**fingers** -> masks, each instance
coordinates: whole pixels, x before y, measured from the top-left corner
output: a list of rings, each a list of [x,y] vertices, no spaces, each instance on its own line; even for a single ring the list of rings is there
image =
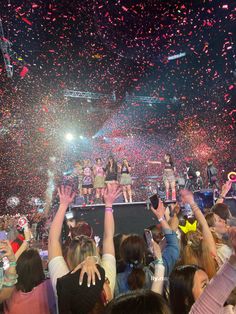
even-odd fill
[[[82,285],[83,281],[84,273],[85,275],[86,271],[85,268],[82,268],[79,279],[79,285]]]
[[[92,271],[92,284],[95,285],[95,271],[96,270]]]
[[[87,286],[90,287],[92,278],[92,274],[91,270],[87,272],[88,277],[87,282]]]
[[[96,266],[95,273],[96,273],[99,280],[101,280],[101,276]]]

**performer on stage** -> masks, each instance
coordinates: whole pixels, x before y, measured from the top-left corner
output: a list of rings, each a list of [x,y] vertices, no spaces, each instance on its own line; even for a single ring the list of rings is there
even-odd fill
[[[218,171],[215,166],[214,167],[213,161],[212,159],[208,159],[207,164],[207,169],[206,169],[208,181],[208,185],[210,188],[214,188],[214,185],[218,190],[219,188],[218,181],[217,177]]]
[[[186,163],[185,166],[186,166],[185,171],[185,177],[186,181],[185,185],[185,189],[189,190],[194,191],[196,187],[196,183],[197,177],[196,172],[191,163]]]
[[[121,172],[120,185],[122,186],[124,199],[127,204],[129,202],[132,203],[132,188],[131,190],[132,183],[132,179],[130,174],[131,170],[131,167],[127,159],[124,159],[122,164],[119,168],[120,174]]]
[[[92,192],[93,186],[93,172],[91,166],[90,160],[84,160],[83,168],[83,172],[82,187],[85,204],[89,204],[91,201]]]
[[[80,161],[76,161],[74,164],[74,168],[72,172],[69,176],[66,176],[67,179],[73,181],[71,180],[76,181],[76,185],[78,189],[80,195],[82,195],[82,187],[83,171],[83,167],[81,162]]]
[[[108,164],[106,166],[105,171],[106,175],[105,182],[108,183],[117,183],[118,169],[117,162],[115,161],[113,156],[109,156],[108,160]]]
[[[196,186],[197,190],[201,190],[203,187],[203,179],[202,179],[200,171],[196,171],[197,178],[196,181]]]
[[[96,161],[96,163],[93,168],[94,178],[95,176],[94,183],[94,187],[96,190],[96,194],[95,203],[97,204],[101,204],[103,199],[103,195],[105,186],[105,171],[103,167],[101,158],[97,158]]]
[[[176,200],[176,182],[175,173],[176,169],[175,169],[173,161],[171,155],[168,153],[166,153],[164,157],[164,162],[163,180],[165,185],[166,193],[166,199],[168,200],[170,195],[169,192],[171,186],[172,196],[172,200]],[[149,163],[154,164],[162,164],[162,162],[158,161],[148,161]]]

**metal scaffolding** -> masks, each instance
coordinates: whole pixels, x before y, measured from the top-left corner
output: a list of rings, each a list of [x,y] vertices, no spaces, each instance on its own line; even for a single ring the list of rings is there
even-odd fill
[[[115,102],[116,100],[116,96],[114,91],[112,94],[110,94],[94,93],[90,92],[86,92],[74,90],[65,90],[64,95],[64,97],[71,98],[76,98],[89,99],[93,99],[97,100],[98,99],[102,99],[104,98]]]
[[[6,71],[8,79],[13,77],[13,66],[11,63],[12,52],[11,48],[12,44],[10,42],[6,37],[5,39],[4,32],[2,22],[1,18],[0,21],[0,46],[4,61]]]
[[[170,98],[161,98],[145,96],[132,96],[127,93],[126,92],[125,101],[125,102],[130,103],[138,103],[155,104],[175,104],[179,103],[179,101],[176,97]]]

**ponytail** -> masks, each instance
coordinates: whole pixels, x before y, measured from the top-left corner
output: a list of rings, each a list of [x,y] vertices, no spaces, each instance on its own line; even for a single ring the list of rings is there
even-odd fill
[[[130,290],[134,290],[141,289],[144,287],[145,281],[145,273],[142,268],[133,268],[127,279],[128,287],[129,285]]]

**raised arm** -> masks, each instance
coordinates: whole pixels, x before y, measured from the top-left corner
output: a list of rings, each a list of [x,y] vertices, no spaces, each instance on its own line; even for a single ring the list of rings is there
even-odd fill
[[[235,252],[230,258],[228,262],[224,264],[220,270],[210,282],[205,289],[201,295],[194,304],[191,309],[189,313],[192,314],[199,314],[206,313],[204,314],[221,313],[230,313],[225,310],[224,312],[224,305],[228,297],[235,286],[236,278],[236,257]],[[229,233],[231,238],[232,244],[236,253],[236,227],[230,229]]]
[[[227,183],[223,184],[221,192],[219,197],[216,202],[216,204],[223,203],[224,201],[224,199],[228,193],[231,188],[232,184],[232,181],[227,181],[225,182]]]
[[[6,271],[4,275],[3,287],[0,291],[0,302],[2,302],[10,297],[14,289],[14,287],[17,281],[16,266],[16,260],[13,252],[11,246],[8,241],[0,241],[0,251],[5,253],[1,254],[1,258],[6,257],[8,258],[10,265],[10,266]]]
[[[61,186],[61,188],[57,190],[59,195],[60,201],[60,205],[51,225],[49,233],[48,245],[48,249],[49,261],[53,259],[54,257],[58,256],[62,256],[61,242],[60,240],[62,227],[66,211],[69,205],[73,200],[75,196],[75,194],[70,186]]]
[[[203,214],[196,203],[195,204],[194,198],[192,192],[186,190],[182,190],[181,193],[181,195],[183,203],[190,204],[192,210],[194,214],[196,219],[200,225],[202,230],[203,239],[208,247],[210,252],[214,255],[212,256],[217,256],[216,245],[213,237],[207,222]]]
[[[121,193],[121,191],[118,185],[116,184],[107,184],[107,186],[104,193],[105,209],[104,218],[104,225],[103,246],[103,254],[110,254],[114,256],[115,256],[115,252],[113,239],[115,231],[115,227],[112,207],[113,203],[116,199]]]

